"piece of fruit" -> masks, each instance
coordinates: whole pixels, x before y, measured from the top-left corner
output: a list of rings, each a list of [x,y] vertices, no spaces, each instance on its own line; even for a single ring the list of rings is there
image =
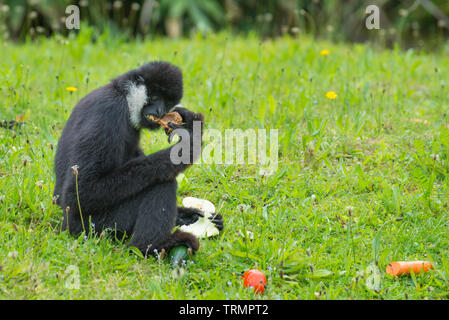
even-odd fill
[[[182,202],[184,207],[189,208],[194,208],[199,210],[203,212],[204,216],[198,219],[195,223],[188,225],[182,225],[180,228],[181,231],[187,232],[192,234],[199,238],[209,238],[215,236],[219,234],[219,230],[217,227],[209,218],[213,216],[215,212],[215,206],[208,200],[191,197],[185,197]]]
[[[182,202],[184,207],[200,209],[199,210],[209,215],[215,213],[215,207],[213,203],[207,200],[193,197],[185,197]]]
[[[264,292],[267,282],[265,275],[260,271],[256,269],[252,269],[245,272],[242,277],[244,287],[248,287],[253,288],[256,293],[260,293],[260,294]]]
[[[168,126],[168,123],[172,123],[178,126],[182,124],[182,119],[181,115],[177,112],[172,112],[165,114],[162,118],[158,118],[148,114],[147,118],[152,121],[157,123],[162,127],[170,132],[174,129]]]
[[[219,234],[219,231],[217,227],[208,217],[204,216],[204,217],[197,218],[199,219],[194,223],[189,225],[182,225],[179,229],[184,232],[190,233],[194,235],[198,238],[208,238],[213,237]]]
[[[170,256],[171,264],[174,266],[180,265],[184,259],[185,261],[189,254],[191,254],[191,249],[184,245],[180,245],[171,249],[169,256]]]
[[[418,274],[422,271],[426,272],[431,269],[434,269],[430,262],[428,261],[395,261],[397,262],[392,262],[386,266],[386,273],[394,276],[398,276],[404,274],[410,274],[410,270],[414,271],[413,272],[413,273]]]

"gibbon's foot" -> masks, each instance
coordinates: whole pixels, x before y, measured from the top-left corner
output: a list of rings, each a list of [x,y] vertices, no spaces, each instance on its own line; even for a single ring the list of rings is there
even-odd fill
[[[176,222],[176,225],[189,225],[195,223],[199,218],[204,217],[204,213],[201,210],[194,208],[178,207],[178,214]]]
[[[222,231],[224,228],[224,224],[223,219],[221,214],[213,214],[207,219],[211,220],[212,223],[214,223],[218,230]]]

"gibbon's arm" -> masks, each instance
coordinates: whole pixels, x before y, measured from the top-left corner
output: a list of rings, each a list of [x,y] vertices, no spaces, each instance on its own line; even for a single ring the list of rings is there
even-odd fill
[[[148,187],[166,182],[170,182],[175,180],[177,175],[186,169],[190,164],[173,164],[170,159],[170,155],[172,147],[156,152],[147,156],[142,156],[132,159],[124,165],[110,172],[102,174],[83,174],[81,169],[78,177],[79,193],[80,201],[82,207],[93,208],[97,207],[100,203],[104,206],[108,207],[120,203],[124,200],[136,195]]]

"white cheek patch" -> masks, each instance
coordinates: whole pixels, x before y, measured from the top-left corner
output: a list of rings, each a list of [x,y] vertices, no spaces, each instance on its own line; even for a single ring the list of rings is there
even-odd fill
[[[140,129],[141,116],[141,112],[143,107],[146,103],[148,99],[146,88],[144,85],[140,85],[136,86],[136,83],[130,82],[128,89],[128,93],[126,97],[128,104],[129,111],[130,115],[130,122],[136,129]]]

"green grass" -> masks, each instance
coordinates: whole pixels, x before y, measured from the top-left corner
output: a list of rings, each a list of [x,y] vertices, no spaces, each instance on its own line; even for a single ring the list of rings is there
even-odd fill
[[[4,299],[253,299],[402,299],[449,298],[449,237],[448,200],[449,178],[448,81],[449,69],[448,50],[430,54],[397,50],[387,51],[360,45],[343,45],[288,38],[261,42],[254,37],[232,38],[225,34],[181,40],[162,40],[128,43],[105,36],[92,43],[87,30],[65,44],[56,38],[18,45],[3,42],[0,49],[0,120],[11,120],[22,114],[27,124],[16,132],[0,128],[0,297]],[[185,172],[187,178],[180,187],[179,198],[194,196],[211,200],[225,218],[225,229],[217,239],[201,240],[201,248],[188,264],[183,278],[173,275],[168,261],[129,255],[127,243],[109,237],[75,238],[60,230],[62,211],[51,202],[54,184],[53,163],[56,145],[66,120],[77,101],[91,90],[108,82],[111,78],[143,63],[160,58],[183,68],[185,87],[183,106],[205,113],[207,129],[252,128],[279,129],[279,166],[274,176],[262,177],[254,165],[195,165]],[[386,265],[393,260],[431,260],[437,270],[423,274],[395,279],[384,274]],[[259,267],[268,277],[268,288],[261,297],[242,287],[240,272]],[[148,153],[169,146],[162,131],[144,134],[141,144]],[[380,273],[380,285],[375,292],[366,286],[367,268],[377,263]],[[80,289],[66,289],[68,266],[79,267]],[[337,99],[330,100],[325,97],[327,91],[337,92]],[[72,94],[65,90],[69,85],[80,89]],[[330,56],[320,56],[321,49],[330,49]],[[248,230],[254,234],[253,240],[243,237]]]

